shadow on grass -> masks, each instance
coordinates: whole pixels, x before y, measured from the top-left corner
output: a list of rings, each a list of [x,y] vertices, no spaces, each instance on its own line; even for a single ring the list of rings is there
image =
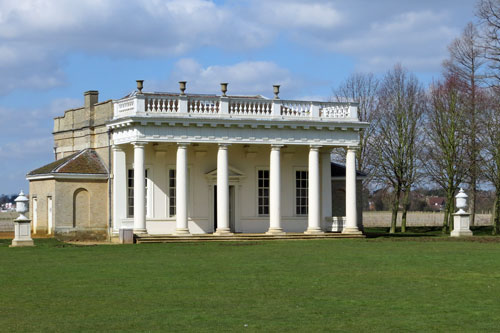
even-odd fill
[[[394,238],[421,237],[438,237],[443,236],[443,234],[440,227],[409,227],[405,233],[402,233],[399,228],[398,228],[396,233],[389,233],[390,228],[378,227],[373,227],[371,228],[365,228],[364,232],[367,238],[377,238],[381,237]]]
[[[408,227],[406,232],[402,233],[399,228],[398,228],[396,233],[389,233],[390,228],[381,227],[365,228],[364,231],[366,238],[371,239],[383,238],[390,239],[395,239],[415,238],[423,240],[443,240],[447,239],[454,240],[462,240],[496,242],[500,242],[500,236],[492,236],[492,226],[479,226],[475,227],[471,227],[474,237],[451,238],[449,233],[442,233],[442,227]]]
[[[92,245],[84,245],[68,243],[61,241],[58,240],[54,238],[36,238],[34,239],[33,239],[35,246],[36,247],[45,248],[49,248],[49,247],[53,248],[78,247],[87,247]],[[12,239],[0,239],[0,248],[8,247],[12,244]]]

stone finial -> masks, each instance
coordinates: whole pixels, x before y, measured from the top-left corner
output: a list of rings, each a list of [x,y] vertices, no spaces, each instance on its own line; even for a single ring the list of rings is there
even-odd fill
[[[467,201],[468,195],[464,192],[465,191],[461,188],[458,194],[455,196],[456,200],[456,206],[459,210],[458,213],[464,212],[464,210],[467,206]]]
[[[279,99],[279,98],[278,94],[279,96],[280,85],[273,85],[274,97],[275,99]]]
[[[16,212],[20,213],[20,218],[21,216],[23,217],[26,219],[24,216],[24,212],[25,214],[28,210],[27,203],[29,200],[24,194],[25,193],[21,190],[18,197],[15,199],[16,205]]]
[[[137,89],[140,95],[141,93],[142,95],[143,84],[144,80],[136,80],[137,84]]]
[[[181,93],[182,96],[186,95],[185,94],[186,87],[187,81],[179,81],[179,86]]]
[[[222,95],[223,97],[227,97],[227,95],[226,95],[228,83],[220,83]]]

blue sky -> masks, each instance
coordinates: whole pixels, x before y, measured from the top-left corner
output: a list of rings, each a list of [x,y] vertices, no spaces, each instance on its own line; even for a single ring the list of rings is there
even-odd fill
[[[134,1],[104,0],[0,0],[0,70],[2,81],[0,92],[0,193],[15,193],[28,187],[24,176],[30,170],[53,161],[52,120],[66,109],[83,105],[83,91],[100,90],[100,100],[117,99],[135,89],[135,79],[145,79],[145,91],[177,91],[177,80],[188,80],[188,93],[219,93],[219,82],[229,82],[229,93],[272,95],[272,84],[281,84],[281,98],[329,99],[332,89],[355,71],[382,74],[398,62],[413,72],[426,84],[439,76],[441,62],[447,55],[447,45],[460,34],[466,23],[474,20],[475,1],[445,0],[431,1],[367,0],[337,1],[263,0],[217,1],[195,0],[138,0]]]

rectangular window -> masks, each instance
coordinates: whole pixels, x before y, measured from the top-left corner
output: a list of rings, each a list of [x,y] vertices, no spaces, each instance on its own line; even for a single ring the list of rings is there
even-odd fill
[[[258,170],[258,216],[264,216],[269,215],[269,170]]]
[[[308,215],[308,171],[296,171],[296,187],[295,185],[296,191],[296,215]]]
[[[169,172],[168,176],[169,188],[169,199],[168,197],[169,203],[169,216],[173,218],[176,214],[176,170],[174,169],[170,169]]]
[[[127,201],[128,205],[127,214],[129,218],[134,216],[134,169],[128,169],[127,186]],[[146,215],[149,216],[148,205],[147,206],[148,198],[148,171],[149,170],[145,169],[145,201],[144,199],[145,209]]]

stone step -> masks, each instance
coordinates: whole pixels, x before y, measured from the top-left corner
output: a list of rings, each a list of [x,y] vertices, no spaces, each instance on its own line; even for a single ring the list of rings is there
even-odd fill
[[[364,238],[364,235],[348,235],[337,233],[326,233],[328,234],[314,235],[297,234],[283,235],[275,235],[253,234],[223,236],[205,235],[182,236],[164,235],[135,235],[135,239],[136,243],[158,243],[191,242],[206,242],[229,241],[261,241],[284,240],[301,240],[322,239],[345,238]]]

